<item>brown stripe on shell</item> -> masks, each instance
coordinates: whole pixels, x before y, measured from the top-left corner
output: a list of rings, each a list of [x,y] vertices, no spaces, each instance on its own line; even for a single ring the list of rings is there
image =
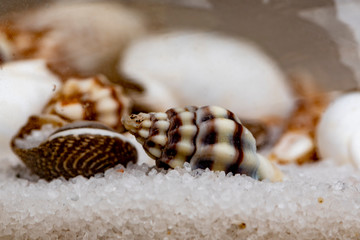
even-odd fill
[[[228,110],[227,111],[227,119],[233,120],[234,121],[240,124],[241,124],[241,123],[238,117],[232,112]]]
[[[210,121],[208,120],[214,119],[214,115],[213,114],[208,106],[204,106],[206,107],[202,107],[197,110],[197,118],[196,122],[197,124],[201,124],[203,122]]]
[[[181,136],[179,132],[179,128],[182,124],[182,121],[178,113],[175,109],[169,109],[166,113],[170,122],[169,131],[168,129],[167,136],[168,140],[166,145],[163,151],[162,158],[161,156],[160,162],[164,162],[167,166],[169,163],[178,153],[176,149],[176,145],[180,140],[181,142]]]
[[[190,162],[190,161],[196,150],[196,146],[195,141],[198,131],[196,124],[196,107],[186,107],[184,108],[169,109],[166,113],[168,117],[170,124],[169,129],[167,133],[167,137],[168,141],[163,150],[163,154],[160,161],[165,163],[167,165],[176,166],[181,165],[185,162]],[[192,136],[185,136],[187,137],[191,137],[191,139],[187,139],[182,136],[181,131],[185,130],[189,131],[188,127],[195,127],[195,131]],[[188,149],[179,149],[180,144],[189,143],[190,140],[190,146],[194,150]],[[193,116],[191,117],[189,116],[189,112]]]
[[[149,135],[145,140],[143,144],[143,147],[146,152],[155,158],[159,158],[162,156],[156,156],[151,153],[151,148],[158,149],[162,150],[164,146],[154,142],[153,139],[153,138],[161,133],[166,132],[166,129],[162,130],[157,127],[156,124],[159,120],[156,116],[155,113],[150,113],[149,115],[150,117],[151,125],[149,129]]]
[[[242,141],[241,138],[243,131],[243,126],[239,123],[237,123],[235,129],[233,136],[230,142],[235,146],[237,154],[236,160],[233,164],[229,165],[225,171],[228,172],[237,173],[241,173],[241,169],[240,167],[244,157],[241,141]]]
[[[214,162],[213,149],[212,151],[213,146],[217,141],[217,135],[214,123],[214,116],[209,107],[200,107],[196,112],[197,114],[196,123],[198,130],[198,134],[196,137],[195,142],[196,150],[194,155],[191,160],[191,164],[193,169],[199,168],[200,169],[204,169],[208,168],[212,170]],[[205,127],[207,130],[206,132],[202,131]]]

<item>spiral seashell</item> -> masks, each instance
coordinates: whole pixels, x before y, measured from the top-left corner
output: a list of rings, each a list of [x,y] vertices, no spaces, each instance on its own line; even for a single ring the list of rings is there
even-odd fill
[[[215,171],[221,171],[244,174],[260,180],[265,179],[269,179],[274,181],[280,180],[282,176],[281,172],[266,159],[256,153],[256,145],[255,140],[251,133],[243,126],[237,116],[233,113],[223,108],[215,106],[206,106],[199,108],[195,107],[175,108],[170,109],[165,112],[133,114],[123,119],[124,127],[130,131],[143,146],[148,155],[157,161],[157,165],[161,167],[182,167],[185,162],[189,162],[193,170],[199,168],[203,169],[208,168]]]
[[[80,175],[89,177],[97,173],[103,172],[107,169],[113,167],[118,164],[122,164],[125,166],[128,162],[137,162],[137,152],[134,146],[124,137],[103,124],[97,122],[83,121],[68,123],[56,115],[31,116],[28,122],[11,141],[11,146],[13,150],[20,158],[34,173],[47,180],[50,180],[61,176],[67,179]]]
[[[98,121],[103,123],[116,130],[120,131],[123,129],[121,121],[121,116],[129,114],[130,104],[130,99],[125,96],[120,86],[110,83],[104,76],[100,76],[96,77],[83,79],[78,79],[72,78],[66,81],[62,87],[47,104],[43,112],[47,114],[55,114],[69,121],[84,120]]]

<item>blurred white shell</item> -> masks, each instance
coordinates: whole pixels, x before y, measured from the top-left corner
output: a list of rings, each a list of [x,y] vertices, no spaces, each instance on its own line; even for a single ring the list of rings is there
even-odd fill
[[[46,103],[61,85],[60,80],[52,73],[48,69],[44,61],[40,60],[27,61],[9,62],[0,66],[0,152],[3,154],[11,152],[9,144],[12,137],[17,131],[27,120],[30,115],[39,114]]]
[[[8,56],[9,49],[12,49],[12,53],[13,59],[36,58],[43,58],[47,60],[52,68],[57,72],[68,76],[73,74],[77,74],[89,76],[101,73],[108,74],[115,73],[116,69],[116,64],[119,54],[129,41],[145,32],[145,26],[143,17],[136,12],[116,3],[104,2],[73,2],[50,4],[40,8],[8,16],[0,25],[0,31],[5,41],[1,44],[6,51],[3,55]]]
[[[351,163],[358,168],[360,168],[360,96],[360,92],[350,93],[342,96],[335,100],[328,108],[323,115],[317,128],[316,137],[317,146],[321,157],[333,159],[340,164]]]
[[[213,33],[197,32],[185,32],[173,32],[151,36],[139,40],[133,43],[126,52],[120,67],[120,71],[146,90],[142,93],[134,96],[137,103],[149,108],[154,111],[164,111],[168,108],[187,105],[220,105],[231,110],[241,118],[250,119],[261,119],[268,118],[282,119],[287,117],[293,108],[294,100],[283,74],[275,63],[266,55],[254,45],[241,40]]]

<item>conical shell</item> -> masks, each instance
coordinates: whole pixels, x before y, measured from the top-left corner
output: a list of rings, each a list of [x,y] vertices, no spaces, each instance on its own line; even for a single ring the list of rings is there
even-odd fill
[[[137,161],[137,152],[134,146],[124,137],[101,123],[85,121],[81,121],[68,124],[58,117],[53,115],[45,115],[41,116],[32,116],[27,123],[12,140],[11,145],[13,150],[30,169],[36,174],[45,179],[50,180],[61,176],[67,179],[73,177],[80,175],[87,177],[103,172],[107,169],[119,164],[126,166],[127,163]],[[36,139],[41,132],[45,132],[45,140]],[[28,139],[34,137],[33,141]]]
[[[256,179],[261,179],[268,178],[272,180],[281,180],[281,174],[266,158],[260,158],[256,152],[256,145],[255,140],[251,133],[243,126],[235,114],[223,108],[215,106],[207,106],[199,108],[195,107],[175,108],[167,110],[165,113],[160,112],[156,113],[142,113],[124,118],[123,122],[125,127],[132,133],[143,146],[148,155],[156,160],[159,167],[182,167],[185,162],[189,162],[193,169],[199,168],[203,169],[208,168],[212,170],[244,174],[252,177]]]

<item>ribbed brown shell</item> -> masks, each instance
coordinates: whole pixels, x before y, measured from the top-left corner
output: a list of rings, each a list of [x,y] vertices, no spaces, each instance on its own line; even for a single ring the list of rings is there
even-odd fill
[[[189,162],[193,169],[198,168],[216,170],[228,172],[246,174],[256,179],[261,179],[265,178],[260,173],[259,169],[260,163],[264,160],[259,158],[256,152],[256,145],[255,140],[250,132],[242,125],[240,121],[232,112],[220,107],[214,106],[206,106],[200,108],[194,107],[190,107],[169,109],[166,113],[141,113],[137,115],[133,115],[123,120],[124,125],[137,139],[143,146],[148,155],[156,160],[158,166],[165,167],[181,167],[185,162]]]
[[[120,135],[102,124],[91,122],[77,122],[65,125],[61,120],[57,122],[45,120],[41,117],[32,116],[29,121],[12,140],[11,145],[13,150],[21,159],[34,173],[47,180],[49,180],[63,176],[66,179],[81,175],[88,177],[106,170],[119,164],[126,166],[127,163],[137,161],[137,153],[135,148],[130,142],[116,135]],[[48,139],[36,147],[30,148],[21,148],[17,146],[16,139],[21,139],[35,129],[40,129],[43,124],[51,124],[54,126],[64,125],[48,137]],[[103,130],[105,134],[91,132],[92,129],[99,130]],[[71,135],[74,130],[82,133]],[[114,134],[115,136],[107,136],[107,131],[110,135]],[[54,137],[56,133],[59,137]]]
[[[103,76],[97,76],[97,77],[81,79],[82,78],[71,78],[64,82],[63,86],[59,90],[47,104],[42,113],[49,114],[55,114],[68,121],[77,121],[82,120],[97,121],[101,122],[118,131],[122,131],[123,127],[121,121],[122,116],[129,114],[131,106],[131,101],[123,92],[121,86],[111,83]]]

